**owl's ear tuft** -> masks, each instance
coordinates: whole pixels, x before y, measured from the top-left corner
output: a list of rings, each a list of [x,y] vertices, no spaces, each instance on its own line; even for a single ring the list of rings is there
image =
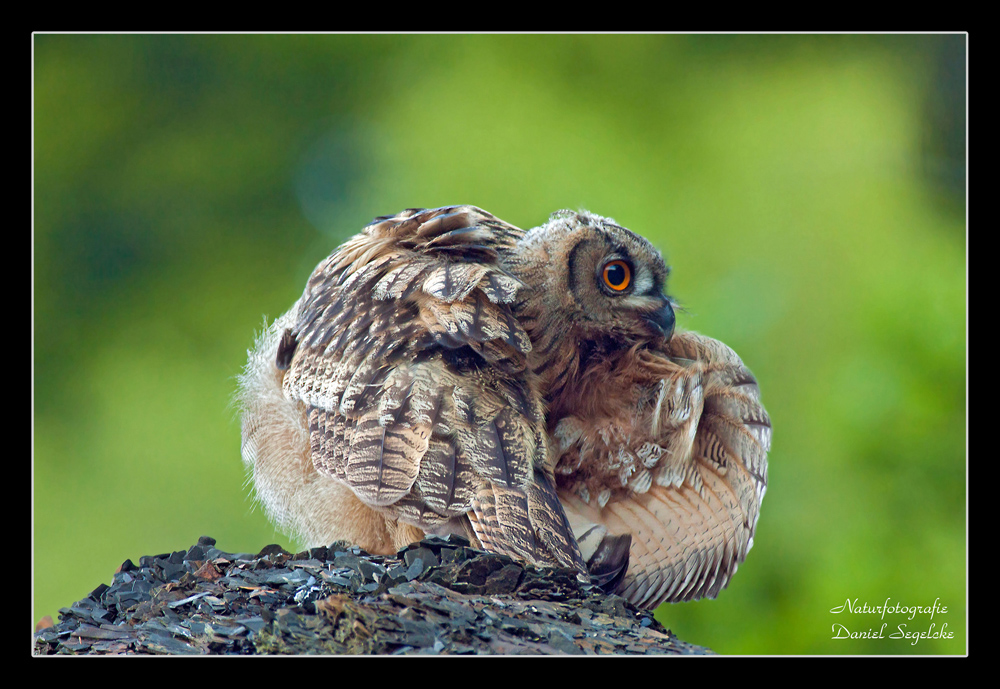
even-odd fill
[[[280,370],[286,370],[289,368],[298,344],[297,340],[293,333],[291,328],[286,328],[283,333],[281,340],[278,347],[276,358],[276,367]]]

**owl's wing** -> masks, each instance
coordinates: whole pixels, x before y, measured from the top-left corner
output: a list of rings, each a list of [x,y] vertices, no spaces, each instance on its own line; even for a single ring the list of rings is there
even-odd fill
[[[732,349],[722,343],[692,332],[676,333],[668,345],[658,349],[633,352],[619,364],[635,395],[611,418],[585,420],[572,416],[562,419],[554,432],[562,454],[559,465],[560,496],[577,531],[600,524],[613,534],[632,534],[629,569],[620,592],[635,604],[653,608],[663,602],[717,596],[750,550],[766,485],[767,459],[771,438],[771,422],[762,405],[756,380]]]
[[[579,552],[555,491],[555,481],[547,464],[543,407],[525,371],[525,354],[532,344],[510,309],[521,284],[504,269],[504,260],[523,232],[476,207],[464,206],[410,211],[377,219],[321,263],[308,281],[294,326],[284,333],[275,363],[286,370],[284,394],[306,404],[313,462],[318,471],[346,483],[364,503],[431,532],[459,519],[484,548],[533,561],[584,568]]]

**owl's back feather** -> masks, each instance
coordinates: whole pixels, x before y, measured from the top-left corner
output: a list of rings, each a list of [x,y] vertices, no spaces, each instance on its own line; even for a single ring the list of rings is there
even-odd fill
[[[320,473],[346,483],[363,503],[427,531],[448,530],[461,523],[484,547],[537,562],[585,568],[562,509],[554,517],[550,505],[559,505],[545,453],[544,411],[524,359],[532,344],[509,306],[523,285],[503,268],[522,231],[471,205],[423,211],[411,210],[375,221],[320,264],[309,280],[286,338],[296,343],[282,384],[286,397],[302,402],[307,412],[312,462]]]

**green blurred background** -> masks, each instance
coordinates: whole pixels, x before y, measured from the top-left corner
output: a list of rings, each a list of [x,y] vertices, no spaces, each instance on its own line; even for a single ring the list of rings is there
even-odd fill
[[[186,548],[206,533],[229,551],[254,551],[273,541],[296,549],[249,501],[231,395],[255,332],[294,303],[314,265],[373,217],[407,208],[472,203],[526,229],[541,223],[556,209],[587,207],[651,238],[674,268],[669,289],[685,308],[678,323],[730,343],[758,377],[774,429],[768,488],[754,549],[719,599],[663,606],[656,616],[683,638],[726,654],[963,654],[967,647],[966,416],[965,36],[657,35],[653,36],[39,35],[34,36],[34,291],[33,622],[87,595],[125,559]],[[853,633],[881,628],[880,615],[830,612],[846,602],[947,607],[947,614],[887,614],[885,633],[947,628],[951,640],[833,639],[837,623]]]

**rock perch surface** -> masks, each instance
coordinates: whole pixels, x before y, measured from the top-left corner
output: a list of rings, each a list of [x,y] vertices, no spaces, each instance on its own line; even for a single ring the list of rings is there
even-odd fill
[[[102,584],[86,598],[61,610],[59,624],[40,623],[34,639],[34,655],[67,654],[591,654],[704,654],[712,651],[679,640],[647,611],[638,610],[622,598],[577,581],[574,570],[531,567],[505,556],[472,549],[463,538],[430,536],[391,556],[374,556],[344,542],[293,554],[272,544],[255,555],[223,552],[207,536],[185,551],[140,557],[138,565],[126,559],[109,586]]]

